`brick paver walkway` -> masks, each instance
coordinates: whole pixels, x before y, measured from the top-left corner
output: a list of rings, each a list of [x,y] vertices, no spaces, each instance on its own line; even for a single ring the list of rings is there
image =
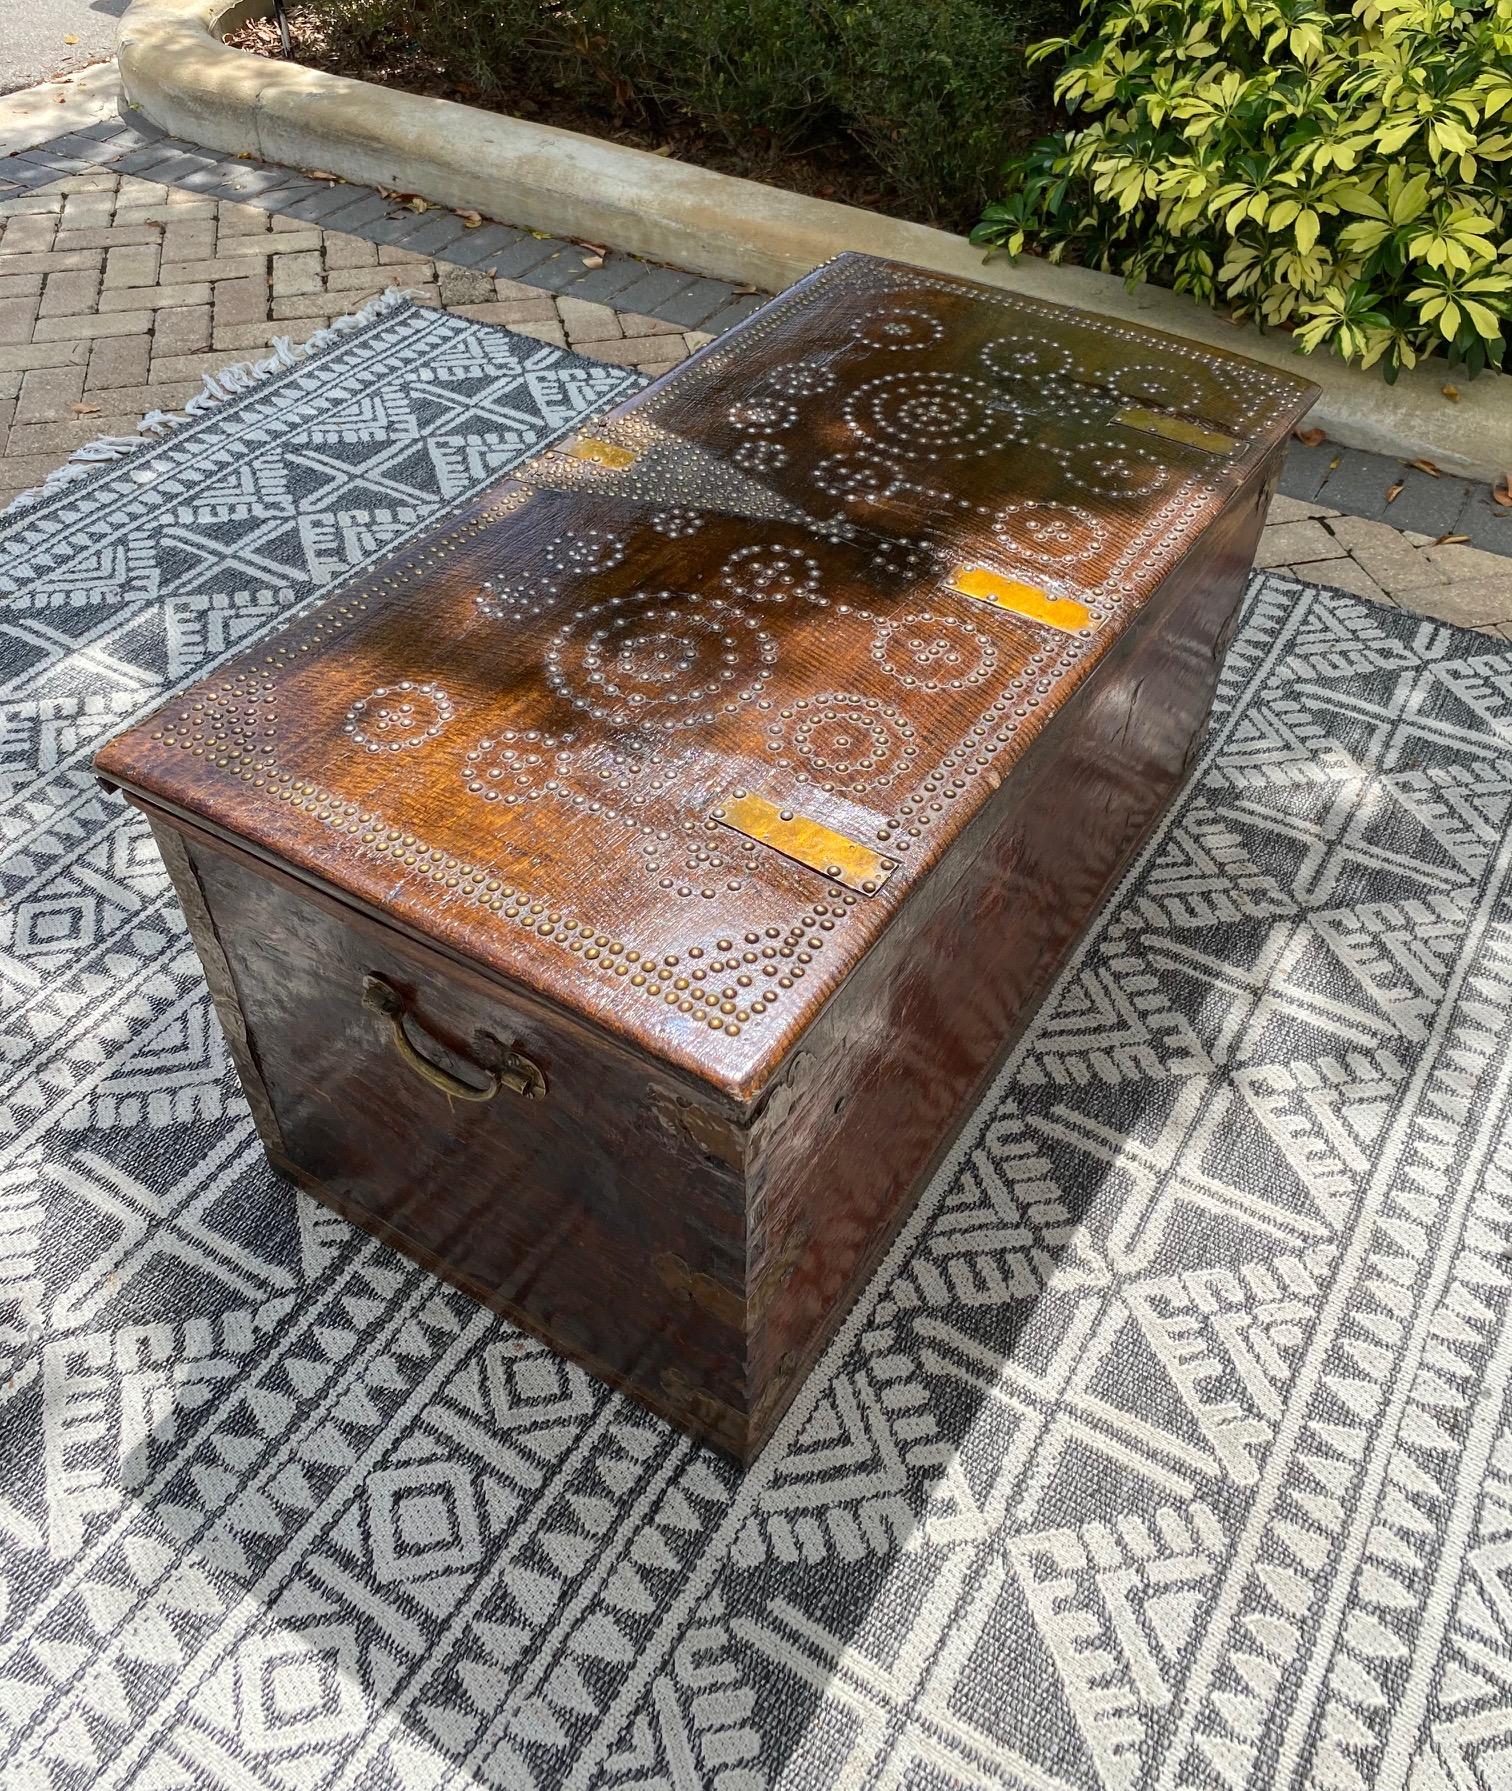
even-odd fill
[[[181,409],[207,375],[285,335],[297,342],[390,285],[402,285],[419,300],[657,374],[752,310],[762,297],[710,279],[432,208],[418,213],[390,195],[200,150],[121,117],[110,120],[0,159],[0,507],[95,437],[132,434],[145,412]],[[1259,564],[1512,639],[1512,513],[1493,505],[1488,489],[1326,443],[1294,446],[1262,543]]]
[[[207,199],[186,190],[104,168],[59,178],[0,204],[0,503],[40,481],[74,449],[102,435],[131,435],[145,412],[180,409],[211,372],[266,347],[277,335],[301,340],[391,285],[401,285],[416,299],[657,374],[710,338],[653,316],[547,290],[245,204]]]
[[[1503,551],[1490,551],[1459,540],[1446,540],[1419,530],[1401,530],[1378,520],[1346,514],[1326,505],[1281,495],[1274,500],[1257,558],[1259,565],[1291,572],[1305,581],[1327,585],[1386,602],[1402,609],[1512,638],[1512,520],[1502,526],[1507,539]]]

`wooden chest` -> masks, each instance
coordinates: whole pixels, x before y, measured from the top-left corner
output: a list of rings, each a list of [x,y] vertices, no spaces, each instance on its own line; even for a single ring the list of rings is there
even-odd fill
[[[690,1430],[747,1460],[758,1450],[1010,1040],[1193,757],[1287,435],[1313,396],[1306,383],[1213,351],[888,263],[844,256],[606,417],[539,457],[414,548],[240,655],[99,754],[98,773],[145,808],[176,884],[268,1155],[301,1186]]]

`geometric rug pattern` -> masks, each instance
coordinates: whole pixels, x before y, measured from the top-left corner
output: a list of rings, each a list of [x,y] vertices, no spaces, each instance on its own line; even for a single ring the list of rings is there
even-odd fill
[[[140,819],[97,790],[86,766],[94,745],[633,385],[634,377],[455,317],[399,309],[0,524],[4,900],[0,936],[0,1754],[6,1791],[360,1791],[1018,1787],[1040,1791],[1455,1791],[1512,1784],[1512,655],[1499,642],[1272,576],[1257,580],[1227,661],[1208,749],[1015,1052],[773,1441],[744,1475],[276,1179],[266,1169],[169,885]]]

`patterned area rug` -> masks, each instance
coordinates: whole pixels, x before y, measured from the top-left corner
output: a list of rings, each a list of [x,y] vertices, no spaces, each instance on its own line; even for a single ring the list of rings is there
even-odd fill
[[[0,1776],[8,1790],[440,1791],[444,1787],[986,1787],[1454,1791],[1512,1785],[1512,905],[1512,656],[1496,642],[1271,577],[1252,591],[1203,764],[1110,904],[766,1454],[745,1477],[278,1182],[265,1169],[182,924],[144,826],[94,789],[86,764],[95,743],[625,389],[628,376],[469,322],[401,309],[0,523],[5,791],[0,1218]]]

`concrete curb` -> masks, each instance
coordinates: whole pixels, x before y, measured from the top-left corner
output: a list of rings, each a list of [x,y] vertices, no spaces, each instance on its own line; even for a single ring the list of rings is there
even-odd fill
[[[122,94],[120,76],[114,59],[88,65],[72,74],[0,97],[0,156],[20,153],[58,137],[118,115]]]
[[[597,243],[703,274],[767,289],[780,288],[843,249],[860,250],[1165,331],[1308,375],[1323,389],[1310,420],[1342,444],[1435,463],[1445,471],[1490,480],[1512,469],[1512,381],[1498,374],[1463,383],[1458,403],[1443,397],[1444,368],[1420,367],[1393,386],[1334,358],[1297,356],[1287,338],[1229,324],[1189,299],[1149,285],[1130,293],[1115,276],[1033,260],[987,262],[960,236],[744,180],[561,129],[409,94],[231,50],[220,32],[269,9],[263,0],[132,0],[118,36],[118,59],[126,94],[153,124],[198,144],[402,191],[524,228]]]

